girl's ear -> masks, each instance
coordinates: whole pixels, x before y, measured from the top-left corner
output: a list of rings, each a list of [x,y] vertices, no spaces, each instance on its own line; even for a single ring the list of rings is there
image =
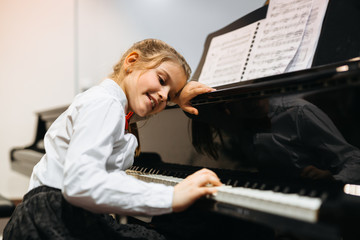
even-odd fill
[[[138,53],[134,51],[134,52],[129,53],[126,57],[124,63],[124,69],[128,69],[130,67],[136,62],[139,57],[139,54]]]

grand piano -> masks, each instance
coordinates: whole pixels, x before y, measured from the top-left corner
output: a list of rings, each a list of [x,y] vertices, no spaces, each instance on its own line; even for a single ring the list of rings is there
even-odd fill
[[[200,95],[192,100],[192,105],[198,107],[199,115],[195,116],[184,113],[178,108],[170,107],[163,112],[143,122],[138,122],[142,152],[128,173],[146,181],[174,185],[196,170],[206,167],[216,172],[224,184],[215,195],[201,200],[184,213],[153,217],[151,224],[172,237],[180,239],[218,238],[227,239],[360,239],[360,233],[357,227],[360,217],[360,107],[360,58],[359,3],[351,0],[343,1],[330,0],[327,9],[311,68],[263,77],[216,87],[217,91]],[[199,79],[211,41],[215,37],[242,27],[265,17],[269,6],[264,6],[208,36],[205,42],[203,56],[193,76],[193,80]]]
[[[330,0],[328,5],[311,68],[258,78],[217,87],[217,91],[201,95],[193,99],[191,103],[199,109],[199,116],[188,115],[174,105],[149,119],[137,122],[142,152],[128,173],[144,181],[174,185],[190,174],[204,167],[211,169],[216,172],[224,184],[215,195],[200,200],[185,212],[154,217],[143,223],[137,218],[129,218],[129,222],[137,222],[157,229],[172,239],[252,239],[307,240],[313,239],[334,240],[346,239],[351,240],[360,238],[360,231],[357,225],[360,221],[360,111],[360,26],[360,3],[356,0]],[[203,55],[193,77],[193,81],[199,78],[211,40],[215,37],[250,24],[266,16],[268,6],[264,6],[209,35],[205,42]],[[19,161],[22,149],[16,148],[11,153],[13,166],[20,166]],[[43,154],[43,150],[35,148],[42,137],[36,137],[35,142],[25,149]],[[44,129],[40,128],[40,135],[44,135]],[[31,173],[31,168],[21,172]]]

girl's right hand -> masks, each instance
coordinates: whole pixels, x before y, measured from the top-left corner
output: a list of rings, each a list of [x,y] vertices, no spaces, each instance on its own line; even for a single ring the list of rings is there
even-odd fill
[[[222,184],[219,179],[215,173],[208,169],[203,169],[194,173],[186,178],[174,187],[174,192],[172,206],[174,212],[178,212],[183,211],[191,205],[198,199],[203,196],[213,194],[217,192],[216,186],[221,186]]]
[[[172,100],[173,102],[177,104],[185,111],[191,114],[198,115],[198,110],[194,107],[191,104],[190,100],[199,95],[202,94],[210,92],[217,90],[206,85],[196,81],[189,81],[184,87],[176,98]]]

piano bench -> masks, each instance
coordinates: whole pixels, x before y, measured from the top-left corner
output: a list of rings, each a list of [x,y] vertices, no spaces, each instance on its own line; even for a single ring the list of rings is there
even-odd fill
[[[15,204],[1,195],[0,196],[0,218],[6,218],[11,216],[15,208]]]

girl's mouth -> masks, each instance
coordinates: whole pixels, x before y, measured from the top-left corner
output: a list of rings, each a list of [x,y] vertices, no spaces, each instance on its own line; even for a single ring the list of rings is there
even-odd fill
[[[152,109],[154,109],[156,105],[156,103],[152,97],[147,93],[146,95],[147,95],[151,103],[152,107]]]

